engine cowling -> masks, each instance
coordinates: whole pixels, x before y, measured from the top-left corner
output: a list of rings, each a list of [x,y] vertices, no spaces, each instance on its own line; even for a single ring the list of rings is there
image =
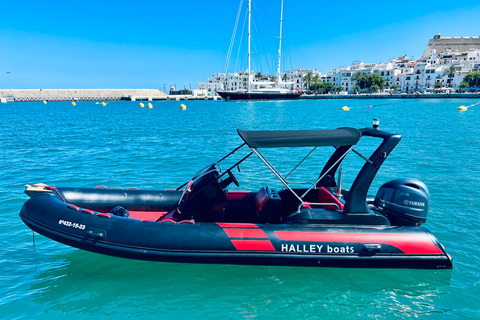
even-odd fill
[[[378,191],[374,201],[374,206],[388,218],[392,225],[403,226],[418,226],[426,222],[428,214],[429,200],[430,196],[427,186],[419,180],[414,178],[403,178],[393,180],[386,183],[381,186]]]

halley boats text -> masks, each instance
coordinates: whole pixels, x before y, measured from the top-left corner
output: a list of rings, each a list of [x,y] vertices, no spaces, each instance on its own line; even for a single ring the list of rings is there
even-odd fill
[[[324,245],[310,244],[311,245],[301,244],[282,244],[281,251],[284,252],[307,253],[322,253],[320,252],[339,254],[349,254],[354,253],[354,246],[333,246],[327,245],[325,248]]]

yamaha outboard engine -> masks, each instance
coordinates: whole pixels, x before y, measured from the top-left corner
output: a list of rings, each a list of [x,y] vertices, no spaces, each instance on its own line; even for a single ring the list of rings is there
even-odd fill
[[[427,219],[429,203],[429,192],[427,186],[422,182],[417,179],[411,178],[405,178],[389,181],[380,187],[374,201],[375,207],[389,219],[392,225],[403,226],[418,226],[424,223]]]

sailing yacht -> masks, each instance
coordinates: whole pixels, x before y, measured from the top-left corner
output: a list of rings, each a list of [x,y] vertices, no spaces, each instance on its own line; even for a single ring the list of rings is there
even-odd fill
[[[249,0],[248,5],[248,68],[247,72],[248,76],[248,86],[246,91],[244,90],[230,91],[228,90],[216,91],[225,101],[234,100],[289,100],[298,99],[302,93],[299,89],[295,90],[291,90],[281,87],[282,82],[280,73],[281,53],[282,26],[283,16],[283,0],[281,5],[280,31],[277,70],[277,79],[274,87],[268,88],[252,89],[251,55],[251,0]]]

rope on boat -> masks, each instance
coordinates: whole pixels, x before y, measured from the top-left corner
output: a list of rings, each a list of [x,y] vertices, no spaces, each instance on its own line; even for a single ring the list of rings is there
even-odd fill
[[[125,189],[125,188],[119,186],[115,186],[111,188],[107,187],[109,186],[103,185],[98,185],[100,186],[96,186],[95,189],[103,188],[108,189],[118,189],[125,190]],[[141,190],[137,187],[128,187],[127,189],[126,187],[126,190]]]
[[[53,186],[44,186],[45,189],[54,190],[63,201],[64,202],[66,203],[66,200],[65,199],[60,193],[57,189],[56,186],[52,185]]]
[[[225,156],[216,162],[217,163],[219,163],[228,157],[233,154],[238,150],[243,147],[246,143],[241,144],[239,147],[236,148]]]

